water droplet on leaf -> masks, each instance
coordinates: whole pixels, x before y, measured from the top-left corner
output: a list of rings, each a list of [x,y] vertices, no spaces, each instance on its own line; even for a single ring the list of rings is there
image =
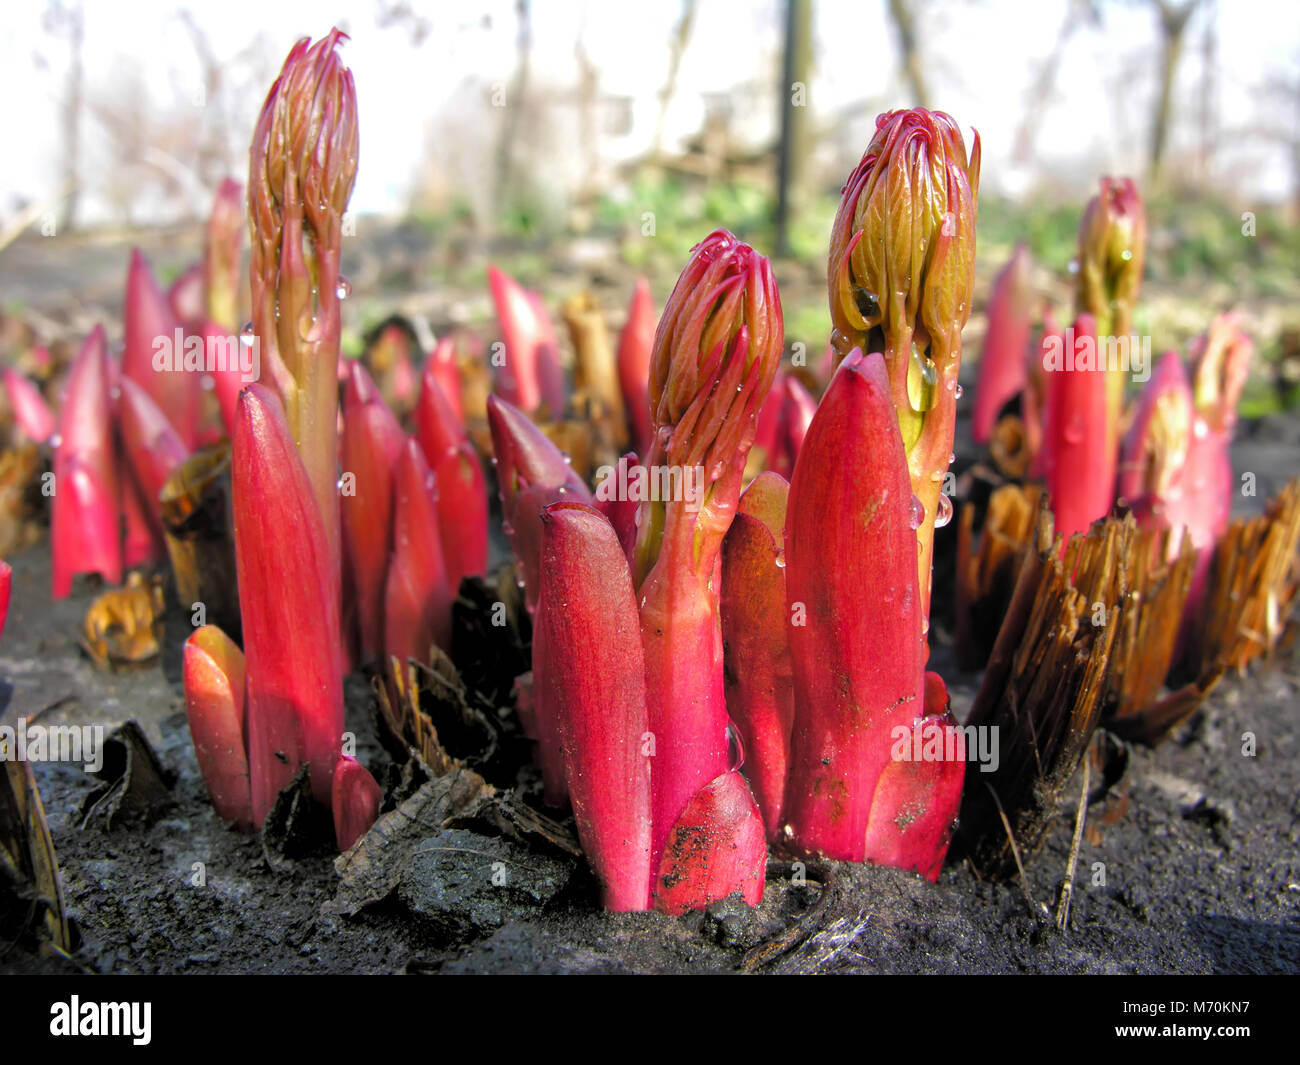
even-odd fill
[[[855,286],[854,293],[855,303],[861,315],[870,323],[880,317],[880,308],[878,296],[867,289]]]
[[[728,721],[727,730],[729,768],[733,771],[739,771],[743,766],[745,753],[743,739],[739,730],[732,721]]]
[[[925,507],[919,498],[914,493],[909,508],[909,527],[914,530],[919,529],[923,523],[925,518]]]
[[[933,408],[935,404],[938,381],[938,371],[933,361],[913,344],[909,360],[906,381],[909,403],[914,411],[923,413]]]

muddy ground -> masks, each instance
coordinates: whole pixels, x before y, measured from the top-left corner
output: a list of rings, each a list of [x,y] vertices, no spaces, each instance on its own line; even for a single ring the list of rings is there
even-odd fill
[[[1136,748],[1118,794],[1090,809],[1090,831],[1080,853],[1070,928],[1060,933],[1049,919],[1066,870],[1074,810],[1065,810],[1023,884],[983,884],[965,862],[950,863],[935,886],[895,869],[810,866],[801,885],[788,864],[773,862],[762,908],[725,903],[686,919],[600,913],[594,883],[580,861],[534,836],[508,840],[480,821],[444,829],[412,823],[376,888],[341,876],[327,847],[293,859],[267,854],[257,839],[228,830],[209,805],[189,740],[177,667],[184,624],[167,626],[168,648],[159,663],[134,672],[102,674],[79,648],[76,634],[92,588],[51,604],[46,550],[41,546],[14,559],[13,607],[0,650],[5,721],[32,714],[43,724],[139,722],[172,782],[164,806],[138,821],[106,825],[102,811],[83,819],[82,808],[100,782],[72,764],[35,765],[80,942],[71,961],[40,959],[18,947],[0,948],[0,971],[79,969],[101,972],[458,972],[1271,973],[1300,971],[1300,659],[1294,646],[1262,670],[1226,681],[1175,738],[1154,751]],[[1295,421],[1275,419],[1248,426],[1236,451],[1237,467],[1258,472],[1264,494],[1293,469],[1299,443]],[[348,684],[349,727],[358,733],[360,757],[380,773],[388,759],[375,737],[374,703],[363,679]],[[936,634],[935,663],[950,679],[959,718],[968,706],[979,677],[955,672],[942,629]],[[1241,753],[1246,732],[1256,735],[1256,755]]]

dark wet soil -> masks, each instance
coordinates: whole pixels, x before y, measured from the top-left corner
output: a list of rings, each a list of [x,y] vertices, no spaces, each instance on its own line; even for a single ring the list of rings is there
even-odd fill
[[[935,886],[891,868],[793,866],[773,861],[762,908],[727,902],[689,918],[605,914],[597,908],[595,884],[580,861],[535,840],[505,839],[479,826],[420,829],[400,848],[381,897],[357,909],[328,849],[299,859],[268,858],[259,840],[229,830],[211,810],[191,747],[176,667],[180,633],[169,627],[170,645],[160,663],[132,672],[101,674],[78,647],[76,633],[92,588],[51,604],[44,547],[15,557],[12,612],[0,649],[5,721],[33,714],[44,724],[139,722],[173,783],[169,805],[137,824],[80,820],[84,800],[100,783],[75,764],[35,765],[80,942],[71,961],[40,959],[15,946],[0,952],[0,972],[80,968],[102,972],[800,972],[1267,973],[1300,972],[1300,660],[1294,647],[1252,675],[1227,680],[1175,738],[1154,751],[1134,748],[1126,777],[1105,805],[1093,804],[1079,860],[1069,929],[1059,932],[1051,919],[1067,864],[1074,810],[1065,810],[1023,883],[982,884],[968,864],[950,863]],[[1239,468],[1259,471],[1263,495],[1295,468],[1296,425],[1281,421],[1250,426],[1236,454]],[[356,676],[348,684],[349,726],[358,733],[359,756],[380,774],[388,757],[377,742],[369,688]],[[979,678],[956,673],[939,631],[934,663],[950,678],[956,713],[964,714]],[[1255,755],[1242,754],[1247,732],[1254,735]]]

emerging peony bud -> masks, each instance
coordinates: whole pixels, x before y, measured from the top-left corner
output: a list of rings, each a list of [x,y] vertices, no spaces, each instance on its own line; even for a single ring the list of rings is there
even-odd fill
[[[1146,246],[1146,222],[1143,202],[1132,179],[1103,177],[1100,182],[1099,193],[1089,201],[1080,223],[1076,298],[1079,312],[1092,314],[1100,337],[1126,335],[1131,331],[1134,309],[1141,284]]]
[[[1210,431],[1224,435],[1229,441],[1237,419],[1237,409],[1249,372],[1254,344],[1241,328],[1238,315],[1230,312],[1218,315],[1212,320],[1206,332],[1193,340],[1190,351],[1190,359],[1193,375],[1192,387],[1196,409]]]
[[[862,160],[845,185],[831,237],[828,278],[834,346],[842,359],[854,348],[884,353],[913,488],[925,512],[917,533],[919,578],[924,610],[928,610],[934,527],[952,513],[941,487],[952,453],[962,330],[969,316],[974,275],[976,211],[981,151],[977,133],[969,158],[957,123],[945,113],[916,109],[879,115],[876,133]]]
[[[1093,316],[1099,338],[1129,336],[1132,331],[1134,310],[1141,284],[1146,246],[1146,223],[1144,205],[1132,179],[1103,177],[1100,182],[1099,194],[1090,200],[1081,219],[1077,263],[1076,312]],[[1107,395],[1111,450],[1117,449],[1126,381],[1124,372],[1118,368],[1107,371]]]
[[[284,404],[285,418],[308,473],[336,566],[339,555],[339,507],[337,485],[337,375],[341,326],[340,301],[347,291],[339,266],[344,216],[355,179],[358,154],[357,105],[354,85],[335,48],[347,36],[336,30],[313,44],[305,37],[294,45],[263,106],[252,141],[248,190],[251,236],[252,323],[263,365],[269,367]]]
[[[650,728],[658,743],[653,777],[656,868],[673,827],[694,795],[730,769],[717,570],[723,541],[735,514],[758,413],[775,376],[784,339],[780,300],[768,260],[724,230],[717,230],[694,249],[659,322],[651,364],[649,396],[656,432],[647,467],[676,475],[678,485],[695,484],[696,491],[642,501],[632,576],[640,594],[642,634],[645,647]]]

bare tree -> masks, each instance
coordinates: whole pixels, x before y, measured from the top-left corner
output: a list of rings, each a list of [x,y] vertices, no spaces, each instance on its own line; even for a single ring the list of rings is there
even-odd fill
[[[672,99],[675,93],[678,74],[682,57],[690,38],[698,0],[683,0],[681,15],[674,29],[670,44],[669,67],[665,81],[660,93],[660,104],[651,151],[651,157],[657,160],[660,154],[662,139],[667,113]]]
[[[795,84],[806,86],[811,60],[812,0],[786,0],[786,16],[782,83],[779,88],[781,104],[781,129],[778,154],[777,199],[775,222],[776,249],[779,255],[789,255],[788,222],[792,206],[797,199],[803,160],[806,153],[806,99],[795,100]]]
[[[531,32],[531,11],[530,0],[516,0],[516,12],[518,24],[517,41],[517,62],[515,75],[505,107],[496,154],[496,214],[499,218],[509,202],[514,180],[514,152],[528,88],[532,39]]]
[[[923,68],[923,63],[916,31],[916,12],[914,0],[889,0],[889,11],[899,46],[903,72],[911,93],[913,106],[929,108],[929,94]]]
[[[1167,0],[1154,0],[1161,38],[1161,56],[1160,83],[1152,125],[1149,162],[1149,177],[1152,185],[1158,182],[1167,146],[1168,133],[1172,119],[1174,85],[1177,69],[1183,52],[1188,24],[1199,4],[1199,0],[1185,0],[1180,4]]]
[[[84,70],[82,51],[84,36],[84,16],[80,0],[50,0],[44,16],[45,29],[53,35],[65,36],[69,45],[68,65],[61,109],[61,157],[60,192],[64,198],[60,226],[63,231],[75,227],[80,197],[79,171],[81,118],[83,111],[83,92]]]

